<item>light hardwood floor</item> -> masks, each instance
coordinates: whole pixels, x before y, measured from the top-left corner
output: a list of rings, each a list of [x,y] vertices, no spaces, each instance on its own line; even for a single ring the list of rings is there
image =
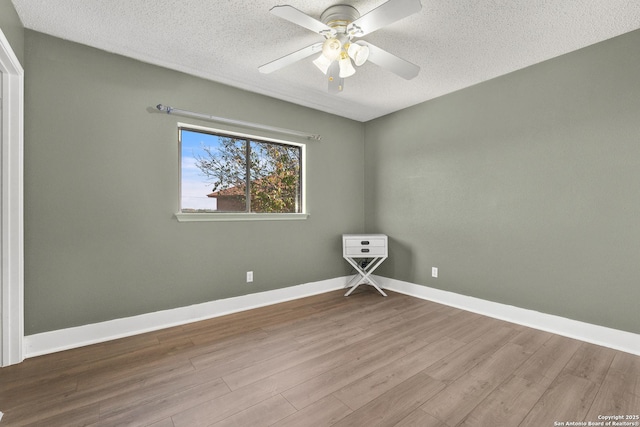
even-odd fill
[[[585,343],[391,292],[386,299],[369,287],[361,287],[347,299],[338,291],[169,329],[26,360],[21,364],[0,369],[0,411],[6,412],[0,426],[151,426],[155,427],[210,426],[426,426],[443,427],[466,426],[556,426],[568,421],[599,421],[599,415],[640,415],[640,357]]]

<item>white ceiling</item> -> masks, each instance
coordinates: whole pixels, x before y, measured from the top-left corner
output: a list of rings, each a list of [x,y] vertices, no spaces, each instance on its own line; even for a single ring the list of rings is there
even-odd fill
[[[327,94],[325,77],[312,63],[312,57],[270,74],[260,74],[257,67],[321,40],[321,36],[273,15],[268,11],[275,5],[288,4],[316,18],[329,6],[342,3],[356,7],[362,15],[382,4],[384,0],[12,0],[25,27],[48,34],[233,86],[360,121],[366,121],[640,28],[640,1],[630,0],[422,0],[422,11],[368,35],[363,39],[420,66],[422,71],[412,80],[405,80],[371,63],[364,64],[355,75],[346,79],[344,91],[338,95]]]

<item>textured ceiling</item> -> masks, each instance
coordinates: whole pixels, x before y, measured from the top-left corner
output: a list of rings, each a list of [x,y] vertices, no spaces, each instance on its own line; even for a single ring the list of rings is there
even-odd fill
[[[368,35],[363,39],[420,66],[422,71],[412,80],[405,80],[371,63],[359,67],[355,75],[346,79],[344,92],[335,96],[327,93],[325,77],[312,63],[312,57],[270,74],[260,74],[257,67],[321,40],[321,36],[268,13],[272,6],[288,4],[316,18],[329,6],[342,3],[356,7],[363,15],[386,1],[384,0],[118,0],[12,0],[25,27],[51,35],[230,85],[360,121],[366,121],[640,28],[640,0],[422,0],[422,11]]]

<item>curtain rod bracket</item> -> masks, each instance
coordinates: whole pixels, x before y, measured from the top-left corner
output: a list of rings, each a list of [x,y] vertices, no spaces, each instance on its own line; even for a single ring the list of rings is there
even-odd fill
[[[160,111],[164,111],[168,114],[171,114],[171,112],[173,109],[172,107],[166,106],[166,108],[163,104],[159,104],[155,107]]]
[[[168,114],[177,114],[192,117],[199,119],[212,121],[227,124],[247,127],[295,136],[308,138],[307,139],[320,141],[322,137],[318,134],[313,134],[282,128],[275,127],[254,123],[218,117],[174,108],[169,106],[164,106],[163,104],[159,104],[155,107],[160,111],[164,111]]]

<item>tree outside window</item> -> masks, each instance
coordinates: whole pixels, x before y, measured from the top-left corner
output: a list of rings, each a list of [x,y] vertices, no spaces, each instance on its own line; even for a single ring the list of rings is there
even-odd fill
[[[193,212],[241,212],[264,213],[300,213],[302,209],[302,150],[300,146],[205,132],[191,129],[181,128],[182,174],[182,192],[181,209],[182,213]]]

